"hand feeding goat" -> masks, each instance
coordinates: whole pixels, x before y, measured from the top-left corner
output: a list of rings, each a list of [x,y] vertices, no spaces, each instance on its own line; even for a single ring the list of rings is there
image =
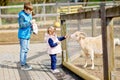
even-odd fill
[[[91,69],[94,69],[94,57],[97,53],[97,55],[100,54],[101,55],[103,53],[102,48],[102,36],[100,35],[96,37],[86,37],[86,34],[84,32],[76,31],[75,33],[71,34],[70,38],[71,37],[73,39],[75,39],[80,43],[81,49],[84,53],[85,55],[85,63],[84,67],[87,67],[87,61],[89,54],[91,59],[92,64]],[[116,45],[120,45],[120,40],[117,38],[115,38],[114,41],[114,47]]]

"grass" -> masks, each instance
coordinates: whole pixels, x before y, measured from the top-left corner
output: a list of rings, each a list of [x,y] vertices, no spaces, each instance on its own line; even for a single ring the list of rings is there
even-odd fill
[[[89,2],[100,2],[102,0],[89,0]],[[112,0],[105,0],[108,1],[114,1]]]

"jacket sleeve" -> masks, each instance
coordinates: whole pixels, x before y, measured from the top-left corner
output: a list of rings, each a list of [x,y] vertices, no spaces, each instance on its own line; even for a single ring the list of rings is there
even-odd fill
[[[48,40],[48,45],[49,43],[50,47],[55,47],[59,44],[55,43],[54,42],[50,37]]]
[[[24,28],[32,26],[33,25],[29,22],[25,22],[25,20],[24,16],[20,15],[18,19],[19,25],[20,28]]]
[[[57,37],[59,41],[61,41],[65,39],[67,39],[63,36],[59,37]]]

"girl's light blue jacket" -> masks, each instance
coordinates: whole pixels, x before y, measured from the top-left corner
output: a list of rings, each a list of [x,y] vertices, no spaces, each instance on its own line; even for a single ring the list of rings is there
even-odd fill
[[[18,20],[19,27],[18,30],[18,38],[21,39],[30,39],[32,31],[32,27],[31,29],[32,25],[30,22],[32,19],[32,15],[30,14],[25,13],[23,9],[20,13],[19,11],[18,17],[19,15]]]

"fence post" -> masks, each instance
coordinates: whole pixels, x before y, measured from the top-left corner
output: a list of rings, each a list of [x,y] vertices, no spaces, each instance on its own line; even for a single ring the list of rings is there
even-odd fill
[[[1,7],[0,10],[0,27],[2,25],[1,14]]]
[[[68,3],[68,13],[70,13],[71,12],[70,3],[69,1]]]
[[[58,10],[58,3],[56,1],[56,13],[58,13],[57,8]],[[56,20],[58,21],[58,16],[56,16]]]
[[[114,71],[111,71],[111,80],[116,80],[116,73],[115,75]]]
[[[46,10],[45,12],[46,8],[45,10],[46,5],[45,7],[45,2],[42,4],[44,4],[43,7],[43,14],[46,14]],[[44,18],[44,23],[46,23],[46,16],[42,17]]]
[[[102,29],[102,38],[103,44],[102,42],[103,46],[103,58],[104,72],[104,80],[111,80],[111,71],[115,70],[114,69],[114,45],[113,38],[114,40],[113,33],[113,21],[112,17],[106,17],[106,14],[105,5],[103,2],[101,5],[101,15]]]
[[[103,49],[103,65],[104,69],[103,67],[104,76],[104,80],[110,80],[109,77],[109,69],[108,60],[108,56],[107,43],[107,29],[106,16],[105,3],[101,3],[100,6],[101,20],[102,36],[102,43],[103,47],[102,45]]]
[[[63,62],[64,61],[68,62],[68,54],[66,44],[66,40],[65,40],[63,41],[62,42],[62,50],[65,52],[62,52],[62,64]],[[61,35],[66,35],[66,20],[61,20]],[[64,59],[65,57],[66,59],[67,60]]]
[[[91,15],[92,19],[91,17],[92,21],[92,35],[93,37],[96,36],[96,19],[94,17],[95,14],[93,14]],[[91,8],[91,11],[93,11],[93,8]]]
[[[114,69],[114,51],[115,53],[114,48],[114,43],[113,38],[114,40],[113,33],[114,30],[113,25],[113,19],[111,18],[107,18],[107,26],[108,24],[107,29],[107,39],[108,45],[107,43],[108,53],[108,57],[109,71],[109,77],[112,78],[110,77],[111,75],[111,71],[115,70]],[[111,80],[112,79],[110,79],[110,80]]]

